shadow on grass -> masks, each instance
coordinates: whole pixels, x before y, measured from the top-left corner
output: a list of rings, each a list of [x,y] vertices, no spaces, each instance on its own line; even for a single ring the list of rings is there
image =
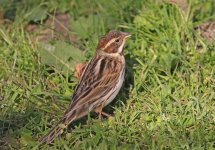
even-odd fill
[[[12,112],[7,116],[0,120],[0,149],[9,149],[14,148],[16,149],[20,147],[20,142],[21,138],[22,138],[29,135],[29,137],[33,136],[34,132],[35,128],[35,124],[39,123],[41,116],[38,112],[39,111],[34,111],[34,108],[30,107],[22,114],[23,113]]]

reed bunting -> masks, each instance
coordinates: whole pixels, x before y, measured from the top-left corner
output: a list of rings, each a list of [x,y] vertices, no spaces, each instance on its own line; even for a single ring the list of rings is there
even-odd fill
[[[65,128],[72,122],[88,114],[89,112],[94,111],[100,115],[109,115],[101,111],[107,105],[115,98],[119,91],[121,87],[124,80],[125,68],[125,60],[123,52],[123,47],[127,38],[130,36],[128,33],[123,32],[114,30],[109,32],[99,40],[96,52],[93,58],[87,63],[82,72],[80,78],[78,85],[76,87],[70,103],[69,107],[64,114],[64,115],[59,121],[51,130],[51,131],[40,139],[40,143],[51,143],[56,137],[62,133],[64,128]]]

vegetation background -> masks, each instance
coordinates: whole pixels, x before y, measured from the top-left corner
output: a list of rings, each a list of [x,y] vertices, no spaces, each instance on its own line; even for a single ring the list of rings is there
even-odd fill
[[[114,102],[104,109],[114,117],[100,119],[93,113],[82,119],[71,124],[65,132],[50,145],[44,145],[39,149],[184,149],[215,149],[215,47],[213,38],[215,33],[215,4],[213,0],[112,0],[108,1],[102,0],[0,0],[0,149],[38,149],[38,139],[50,129],[62,115],[70,102],[70,98],[78,79],[74,77],[75,65],[88,60],[93,56],[98,42],[98,38],[110,30],[116,29],[128,32],[132,34],[125,47],[126,65],[126,78],[124,86]]]

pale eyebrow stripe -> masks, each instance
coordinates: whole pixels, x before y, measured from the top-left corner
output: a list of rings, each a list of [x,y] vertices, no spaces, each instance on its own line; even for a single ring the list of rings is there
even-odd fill
[[[103,49],[107,48],[110,44],[111,44],[117,39],[119,38],[114,38],[112,39],[107,43]]]

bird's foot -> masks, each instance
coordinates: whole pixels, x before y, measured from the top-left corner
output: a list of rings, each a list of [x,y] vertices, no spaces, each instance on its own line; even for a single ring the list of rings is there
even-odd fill
[[[108,118],[110,117],[114,117],[113,116],[109,114],[104,112],[105,111],[99,110],[95,110],[96,113],[99,114],[99,118],[100,120],[102,115]]]

